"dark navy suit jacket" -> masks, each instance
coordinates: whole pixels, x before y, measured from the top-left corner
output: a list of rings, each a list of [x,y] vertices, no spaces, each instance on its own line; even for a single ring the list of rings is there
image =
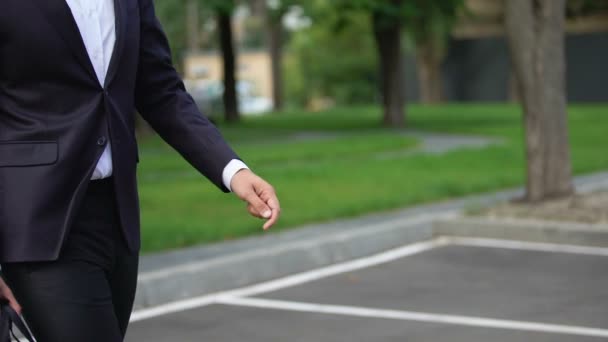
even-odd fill
[[[105,85],[99,84],[73,16],[65,0],[2,0],[0,7],[0,262],[40,261],[56,259],[97,162],[107,143],[112,145],[115,184],[122,228],[131,250],[136,253],[139,248],[139,210],[136,176],[138,155],[134,129],[134,114],[136,109],[154,129],[198,170],[224,191],[221,174],[228,162],[237,157],[223,139],[216,128],[200,113],[172,65],[168,42],[156,17],[152,0],[115,0],[117,38]]]

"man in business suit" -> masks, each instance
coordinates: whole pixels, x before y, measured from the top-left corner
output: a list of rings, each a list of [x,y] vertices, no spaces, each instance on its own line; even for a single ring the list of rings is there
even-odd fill
[[[110,342],[123,340],[131,313],[136,281],[139,245],[139,209],[136,180],[137,148],[134,132],[134,109],[138,110],[154,129],[190,163],[224,192],[232,191],[248,204],[248,211],[254,216],[265,219],[264,229],[268,229],[277,221],[280,211],[279,202],[272,187],[249,170],[225,142],[217,130],[197,109],[172,65],[168,43],[155,14],[152,0],[3,0],[0,13],[0,260],[8,287],[0,279],[0,298],[7,298],[16,309],[21,310],[40,342],[101,341]]]

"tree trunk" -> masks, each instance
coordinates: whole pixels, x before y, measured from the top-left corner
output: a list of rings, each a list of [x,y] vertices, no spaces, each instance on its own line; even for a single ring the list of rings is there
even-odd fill
[[[199,17],[198,0],[188,0],[186,6],[187,43],[188,52],[195,52],[199,50],[200,44],[200,34]]]
[[[537,202],[550,198],[571,195],[573,191],[567,124],[567,115],[565,85],[564,21],[565,11],[565,0],[505,0],[505,18],[512,63],[514,68],[523,104],[526,142],[527,172],[526,201]]]
[[[271,61],[272,82],[274,110],[279,112],[283,107],[283,77],[282,68],[283,46],[282,47],[283,30],[281,18],[273,18],[269,13],[267,18],[268,44]]]
[[[515,103],[520,103],[521,101],[520,88],[518,84],[518,79],[512,65],[509,72],[508,81],[508,93],[507,95],[508,101]]]
[[[441,63],[442,59],[439,52],[434,49],[431,43],[419,44],[417,47],[417,65],[421,104],[433,104],[440,103],[443,98]]]
[[[542,82],[542,110],[545,114],[544,126],[546,131],[546,139],[544,152],[545,162],[545,195],[550,196],[562,196],[571,195],[574,191],[572,176],[567,120],[566,77],[565,34],[564,30],[565,22],[565,1],[543,0],[540,14],[541,22],[538,39],[537,54],[537,63]]]
[[[387,17],[381,13],[375,11],[373,18],[374,35],[379,54],[379,64],[381,85],[380,88],[382,99],[384,112],[383,117],[383,122],[385,126],[394,127],[403,127],[405,123],[405,92],[403,71],[404,71],[401,47],[401,23],[395,18]],[[397,4],[401,0],[392,0]]]
[[[224,89],[223,98],[225,114],[225,120],[228,122],[237,122],[240,118],[236,88],[236,60],[233,42],[233,37],[231,21],[231,14],[225,11],[219,10],[218,13],[218,24],[220,39],[220,43],[223,59]]]

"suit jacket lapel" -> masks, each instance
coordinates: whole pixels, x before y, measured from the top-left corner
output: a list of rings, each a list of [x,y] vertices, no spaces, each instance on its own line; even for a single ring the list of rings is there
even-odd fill
[[[115,24],[116,40],[114,48],[108,69],[104,86],[110,84],[115,75],[118,68],[119,63],[124,47],[126,28],[128,24],[127,11],[127,5],[126,0],[114,0],[115,14]]]
[[[48,21],[56,30],[63,39],[70,50],[83,67],[97,80],[95,71],[91,62],[76,22],[68,5],[65,0],[45,0],[41,1],[35,1],[33,5],[43,12],[44,16]]]

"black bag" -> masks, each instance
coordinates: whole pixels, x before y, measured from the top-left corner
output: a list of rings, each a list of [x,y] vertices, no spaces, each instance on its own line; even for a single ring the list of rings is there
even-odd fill
[[[24,321],[21,316],[10,307],[7,301],[0,301],[0,342],[11,342],[13,338],[16,341],[21,341],[17,337],[13,330],[14,325],[20,331],[24,339],[30,342],[36,342],[31,333],[31,332]]]

